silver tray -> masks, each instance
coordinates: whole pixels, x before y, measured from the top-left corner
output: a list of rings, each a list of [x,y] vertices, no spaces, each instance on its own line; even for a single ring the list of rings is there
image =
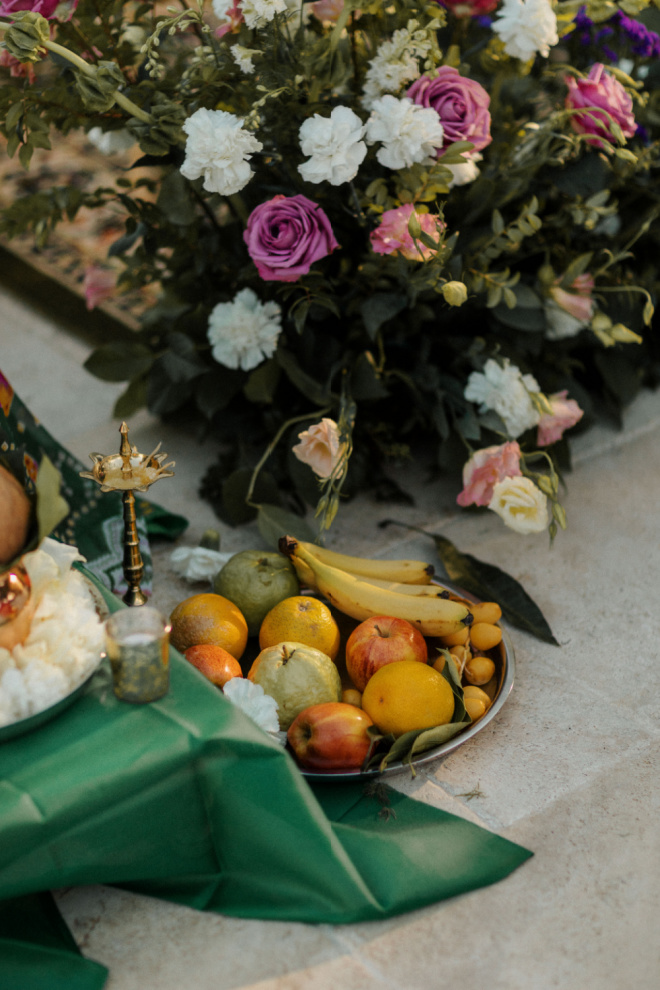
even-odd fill
[[[513,648],[507,632],[503,628],[503,639],[499,647],[487,652],[494,660],[496,664],[497,687],[492,703],[485,714],[474,724],[443,744],[421,753],[412,759],[412,764],[416,767],[445,757],[471,740],[489,724],[496,717],[508,698],[513,686],[515,671],[515,660]],[[360,770],[314,771],[300,767],[301,773],[309,780],[328,783],[357,780],[390,775],[410,768],[410,764],[397,761],[390,764],[382,771],[376,767],[365,771]],[[450,582],[432,582],[441,585],[457,596],[476,603],[478,599]]]

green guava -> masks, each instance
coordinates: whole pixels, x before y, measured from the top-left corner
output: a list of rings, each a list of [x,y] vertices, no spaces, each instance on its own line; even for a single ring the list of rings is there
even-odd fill
[[[265,693],[274,698],[278,705],[278,716],[281,730],[286,730],[298,714],[309,706],[323,703],[340,701],[342,692],[341,679],[336,665],[326,654],[312,647],[296,642],[288,641],[263,649],[255,660],[248,674],[248,678],[262,687]]]
[[[286,598],[298,595],[300,588],[294,567],[288,559],[279,553],[254,550],[246,550],[234,554],[222,568],[216,576],[213,583],[214,591],[233,602],[243,614],[248,624],[248,635],[253,636],[258,634],[263,619],[273,607]]]

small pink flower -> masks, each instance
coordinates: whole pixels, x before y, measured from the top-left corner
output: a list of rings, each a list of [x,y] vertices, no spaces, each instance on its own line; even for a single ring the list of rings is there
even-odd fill
[[[471,17],[478,17],[489,13],[497,7],[499,0],[437,0],[441,5],[452,12],[456,18]]]
[[[566,78],[568,93],[565,100],[566,107],[570,109],[588,109],[590,113],[578,113],[571,116],[571,125],[576,132],[590,136],[586,142],[597,148],[604,148],[605,144],[602,139],[616,145],[618,141],[612,130],[611,117],[620,127],[624,137],[632,137],[636,131],[636,125],[632,109],[632,99],[620,82],[606,70],[604,64],[596,63],[592,67],[586,79]]]
[[[86,269],[83,282],[83,288],[87,308],[90,312],[100,303],[113,296],[116,288],[116,277],[114,272],[91,264]]]
[[[559,287],[560,279],[549,290],[549,294],[559,307],[585,325],[589,323],[593,314],[594,304],[592,297],[592,293],[595,285],[593,277],[588,273],[584,273],[576,277],[567,290]]]
[[[215,30],[216,37],[220,38],[229,33],[237,33],[244,22],[244,18],[242,10],[240,6],[240,0],[234,0],[227,10],[225,14],[226,19],[224,23]]]
[[[576,424],[583,417],[583,411],[575,400],[567,398],[567,389],[548,397],[552,410],[551,414],[543,413],[538,425],[537,444],[543,447],[548,446],[557,441],[563,436],[564,432]]]
[[[310,5],[315,17],[321,21],[336,22],[344,7],[344,0],[318,0]]]
[[[499,446],[492,446],[476,451],[463,467],[463,489],[457,498],[457,503],[463,507],[473,504],[481,506],[489,505],[492,499],[494,486],[506,478],[521,476],[520,462],[521,450],[516,440]]]
[[[379,227],[370,233],[370,238],[373,251],[380,254],[400,254],[411,260],[426,260],[434,254],[434,250],[419,242],[415,243],[408,229],[409,220],[414,210],[413,204],[405,204],[395,209],[389,210],[383,213]],[[441,232],[446,225],[436,215],[428,214],[416,214],[422,230],[437,243],[439,241]]]
[[[294,455],[302,462],[309,465],[314,472],[322,479],[329,478],[341,459],[343,445],[340,439],[339,430],[336,422],[329,418],[323,418],[321,422],[313,425],[298,435],[300,443],[292,448]]]

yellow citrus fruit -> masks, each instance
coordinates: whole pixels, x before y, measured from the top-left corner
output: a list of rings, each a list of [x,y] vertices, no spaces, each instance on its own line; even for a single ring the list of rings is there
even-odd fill
[[[204,644],[213,644],[221,647],[238,661],[246,648],[248,635],[247,622],[237,606],[222,596],[214,593],[202,593],[191,596],[177,605],[170,616],[171,628],[170,640],[175,649],[184,654],[189,647]]]
[[[259,645],[262,650],[285,641],[295,641],[315,648],[333,659],[338,653],[340,642],[340,633],[336,622],[329,608],[318,599],[310,596],[292,596],[281,601],[270,610],[262,622],[259,634]]]
[[[368,681],[362,696],[362,707],[382,731],[399,736],[409,731],[429,728],[450,722],[454,712],[454,694],[449,684],[441,673],[429,666],[415,661],[396,661],[377,670]]]

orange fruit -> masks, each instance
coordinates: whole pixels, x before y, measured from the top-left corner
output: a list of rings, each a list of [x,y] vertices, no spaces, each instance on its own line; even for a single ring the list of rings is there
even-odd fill
[[[287,641],[293,641],[313,647],[333,659],[338,653],[340,642],[340,633],[336,622],[329,608],[318,599],[310,596],[292,596],[281,601],[268,612],[261,625],[259,635],[260,650]]]
[[[195,645],[185,650],[184,655],[185,659],[198,669],[204,676],[217,686],[222,688],[229,679],[243,676],[241,667],[238,661],[222,647],[208,643]]]
[[[184,654],[189,647],[203,644],[212,644],[223,648],[236,659],[240,659],[246,647],[248,635],[247,622],[237,606],[222,596],[214,593],[201,593],[192,596],[179,603],[172,612],[170,617],[171,627],[170,640],[175,649]]]
[[[477,650],[482,651],[490,649],[494,647],[500,643],[502,639],[502,630],[496,625],[484,622],[476,622],[471,625],[469,633],[471,643]]]
[[[409,731],[425,729],[449,723],[454,713],[454,694],[447,680],[433,667],[414,661],[396,661],[382,667],[374,673],[366,685],[362,698],[362,707],[383,732],[399,736]]]

